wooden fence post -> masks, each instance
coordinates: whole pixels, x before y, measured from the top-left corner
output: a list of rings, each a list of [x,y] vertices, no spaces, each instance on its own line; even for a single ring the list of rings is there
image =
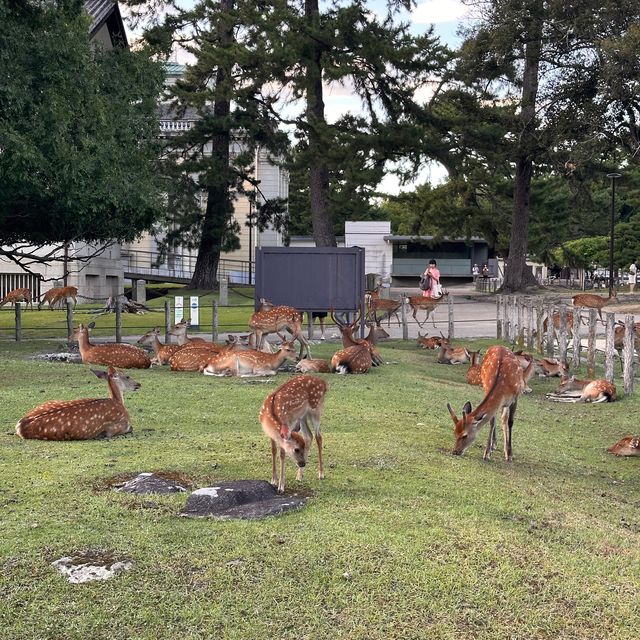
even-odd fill
[[[72,305],[72,303],[67,301],[66,304],[66,314],[67,332],[67,336],[71,336],[73,333],[73,322],[74,308]]]
[[[115,301],[115,337],[116,343],[122,342],[122,310],[117,295]]]
[[[526,314],[527,336],[527,351],[532,351],[534,347],[534,339],[535,331],[534,324],[533,303],[533,299],[528,296],[526,304]]]
[[[165,343],[170,345],[171,341],[171,336],[169,333],[171,326],[171,306],[169,301],[165,301],[164,305],[165,325]]]
[[[555,329],[553,320],[554,318],[554,305],[553,301],[549,301],[547,308],[547,312],[546,351],[548,357],[553,357],[554,353],[554,349]]]
[[[449,295],[447,299],[448,311],[448,335],[449,339],[454,340],[454,317],[453,300],[453,296]]]
[[[582,318],[580,309],[574,308],[573,315],[573,333],[572,344],[573,348],[572,361],[572,370],[577,371],[580,366],[581,338],[581,330]]]
[[[595,362],[596,340],[596,331],[597,315],[595,309],[589,309],[589,316],[588,338],[587,369],[587,377],[591,378],[595,377]]]
[[[543,355],[543,328],[544,310],[545,306],[544,299],[538,301],[536,308],[536,350],[539,354]]]
[[[406,311],[406,306],[404,300],[404,293],[403,295],[403,302],[401,305],[401,314],[402,330],[403,340],[408,340],[408,325]]]
[[[524,349],[524,302],[522,296],[518,296],[517,301],[517,344],[520,349]]]
[[[614,378],[614,358],[616,353],[614,343],[615,318],[615,314],[611,313],[606,313],[605,358],[605,379],[613,384]]]
[[[636,337],[635,332],[635,320],[633,315],[625,315],[625,332],[623,348],[623,382],[625,395],[632,394],[634,389],[634,350]]]
[[[219,330],[218,321],[218,303],[215,301],[213,301],[212,312],[212,339],[215,343],[218,339],[218,328]]]
[[[498,340],[501,340],[503,335],[502,316],[501,318],[502,308],[502,304],[503,296],[499,294],[496,297],[496,335]]]
[[[22,311],[21,304],[17,302],[14,303],[15,321],[15,341],[17,342],[21,341],[22,337],[22,319],[21,315]]]
[[[558,341],[559,347],[559,359],[561,363],[566,364],[567,362],[567,307],[563,304],[559,307],[560,320],[559,337]]]

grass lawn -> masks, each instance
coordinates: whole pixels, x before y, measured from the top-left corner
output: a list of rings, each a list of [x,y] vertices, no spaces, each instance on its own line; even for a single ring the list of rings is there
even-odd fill
[[[499,448],[490,464],[481,460],[488,427],[462,458],[449,455],[453,439],[447,400],[459,412],[465,400],[477,403],[483,392],[464,383],[465,366],[436,365],[434,355],[397,341],[379,349],[390,363],[363,376],[327,376],[330,386],[323,418],[326,453],[326,480],[317,480],[317,452],[313,448],[302,489],[311,498],[302,511],[253,523],[176,518],[185,496],[130,496],[107,490],[105,481],[120,474],[153,471],[178,471],[200,488],[225,479],[270,479],[270,448],[256,418],[265,395],[289,376],[282,373],[274,383],[254,384],[158,369],[133,373],[143,388],[126,399],[134,426],[133,436],[86,442],[22,441],[12,434],[17,419],[43,401],[105,395],[106,387],[83,366],[36,362],[28,358],[47,343],[0,344],[0,505],[0,638],[8,639],[228,639],[591,638],[637,638],[640,615],[640,459],[616,459],[604,450],[625,434],[638,432],[639,394],[610,405],[556,405],[542,397],[557,381],[533,380],[534,393],[521,399],[514,429],[514,462],[505,464]],[[89,548],[115,551],[134,561],[133,569],[109,581],[70,586],[49,564],[56,558]],[[313,346],[313,356],[326,357],[337,349],[335,343]],[[287,462],[287,490],[297,491],[292,463]]]

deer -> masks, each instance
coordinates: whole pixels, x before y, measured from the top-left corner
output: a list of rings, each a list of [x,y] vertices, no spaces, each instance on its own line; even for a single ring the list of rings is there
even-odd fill
[[[556,360],[547,358],[542,358],[538,359],[534,358],[533,362],[536,369],[541,377],[561,377],[568,372],[568,367],[566,362],[560,362]]]
[[[38,304],[38,310],[41,310],[42,305],[46,302],[49,304],[49,309],[53,310],[56,304],[60,303],[60,307],[69,298],[73,299],[74,308],[77,303],[78,288],[71,286],[67,286],[63,287],[52,288],[45,292],[41,300]]]
[[[296,363],[296,370],[303,373],[331,373],[330,363],[326,360],[322,359],[309,359],[305,358]]]
[[[607,298],[594,294],[578,294],[572,298],[573,307],[584,307],[597,309],[601,322],[602,320],[602,308],[613,302],[617,302],[617,291],[614,287]]]
[[[631,435],[623,438],[618,442],[607,449],[608,452],[618,456],[640,456],[640,437]]]
[[[440,349],[438,353],[437,360],[438,364],[462,364],[470,362],[470,353],[466,347],[452,347],[449,337],[445,338],[441,332],[441,340]]]
[[[418,331],[417,346],[420,346],[424,349],[434,350],[441,346],[441,338],[435,336],[429,337],[427,332],[423,337]]]
[[[614,330],[614,348],[618,351],[622,351],[624,344],[624,339],[626,332],[626,328],[624,323],[617,321]],[[640,322],[636,322],[634,325],[634,346],[637,351],[640,344]]]
[[[192,337],[187,336],[187,330],[190,326],[189,322],[185,320],[182,320],[177,323],[169,330],[168,334],[177,338],[178,345],[183,346],[189,344],[203,344],[201,343],[211,344],[202,338],[196,337],[190,338]]]
[[[264,401],[259,412],[259,420],[265,434],[271,441],[272,463],[272,475],[271,484],[277,487],[279,494],[285,491],[285,457],[289,456],[297,465],[296,481],[302,481],[313,437],[312,428],[318,448],[318,478],[324,480],[323,452],[322,448],[323,442],[320,421],[324,400],[328,387],[324,380],[308,375],[303,375],[289,380],[269,394]],[[276,456],[280,457],[280,470],[278,475],[276,465]]]
[[[159,339],[160,332],[157,326],[146,332],[137,342],[138,345],[151,344],[155,355],[151,360],[152,364],[163,365],[168,364],[170,357],[183,347],[183,345],[173,344],[163,344]]]
[[[302,313],[293,307],[281,305],[275,306],[261,298],[261,305],[260,309],[252,314],[249,324],[250,329],[253,331],[255,348],[261,351],[266,335],[272,333],[276,333],[286,328],[292,335],[294,340],[298,340],[300,344],[300,350],[299,357],[302,357],[303,351],[306,352],[307,357],[311,358],[309,344],[302,332]]]
[[[481,366],[481,380],[485,396],[474,411],[470,402],[465,403],[462,412],[462,416],[459,420],[449,402],[447,407],[454,423],[455,444],[452,453],[461,456],[474,441],[481,427],[488,421],[490,422],[490,431],[483,457],[484,461],[489,461],[492,452],[495,448],[496,416],[500,411],[504,438],[504,456],[507,461],[512,461],[512,431],[519,396],[523,393],[526,386],[525,378],[533,369],[533,362],[529,363],[528,371],[523,371],[515,355],[507,348],[500,346],[492,346],[487,351]]]
[[[575,378],[575,376],[563,376],[560,385],[555,389],[554,393],[547,394],[547,399],[558,402],[593,403],[612,402],[616,400],[617,394],[616,386],[604,379],[588,380],[580,380]]]
[[[569,338],[573,337],[574,317],[573,312],[567,312],[566,317],[566,322],[567,334]],[[553,322],[554,330],[557,334],[560,330],[561,326],[561,316],[560,312],[554,312],[552,318]],[[546,335],[548,327],[549,318],[545,318],[543,322],[543,331]]]
[[[367,373],[373,364],[373,358],[372,351],[374,347],[368,343],[364,343],[347,347],[337,352],[331,359],[331,371],[341,374],[353,373],[354,374],[362,374]]]
[[[472,385],[481,386],[482,382],[480,372],[481,374],[481,364],[477,361],[482,351],[480,350],[469,352],[471,360],[470,361],[470,366],[466,373],[465,378],[468,384]]]
[[[293,340],[288,342],[284,339],[278,352],[271,354],[255,350],[228,351],[212,357],[202,369],[203,375],[236,375],[241,377],[258,376],[269,376],[276,375],[279,368],[288,360],[295,361],[296,357],[296,351]]]
[[[364,338],[355,338],[352,333],[356,330],[361,318],[361,310],[358,311],[354,320],[350,323],[345,323],[340,321],[336,318],[333,308],[330,313],[333,321],[341,332],[342,342],[345,349],[356,346],[366,346],[371,356],[373,366],[378,366],[385,362],[375,346],[377,340],[381,337],[388,337],[388,333],[377,324],[372,324],[366,323],[369,328],[369,334]]]
[[[89,329],[94,327],[94,322],[87,326],[79,325],[69,337],[69,341],[78,341],[81,358],[84,364],[93,364],[128,369],[134,368],[145,369],[150,367],[151,361],[148,355],[141,349],[132,345],[115,343],[96,345],[91,344],[89,337]]]
[[[17,305],[18,302],[26,302],[33,310],[32,297],[31,292],[29,288],[17,288],[8,292],[0,301],[0,307],[2,307],[6,304],[12,304]]]
[[[435,328],[435,309],[440,304],[449,296],[448,292],[444,292],[443,295],[438,298],[434,298],[423,296],[404,296],[404,302],[408,303],[412,310],[413,317],[417,324],[422,328],[432,314],[433,314],[432,323]],[[426,310],[426,316],[422,324],[417,319],[417,310]]]
[[[390,327],[391,316],[395,315],[397,321],[399,326],[401,325],[401,321],[398,312],[404,302],[401,300],[381,298],[379,294],[379,287],[374,290],[369,292],[369,308],[367,316],[371,318],[372,317],[376,324],[379,324],[377,313],[379,311],[383,312],[380,322],[383,320],[386,314],[388,322],[388,327]]]
[[[123,392],[140,389],[140,384],[121,371],[109,366],[107,371],[91,369],[98,378],[106,380],[109,388],[109,398],[91,398],[66,401],[49,401],[35,408],[19,420],[16,426],[16,434],[23,439],[58,440],[83,440],[104,437],[108,438],[132,432],[129,415],[123,403]]]
[[[238,344],[228,344],[224,345],[212,343],[198,342],[199,343],[187,344],[180,348],[170,357],[168,361],[171,371],[179,372],[192,371],[190,372],[202,371],[212,358],[230,351],[243,350],[242,346]]]

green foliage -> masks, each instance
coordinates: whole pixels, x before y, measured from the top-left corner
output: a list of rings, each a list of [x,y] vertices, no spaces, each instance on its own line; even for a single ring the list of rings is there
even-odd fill
[[[96,48],[89,43],[88,20],[80,2],[60,1],[49,3],[0,3],[0,66],[3,75],[0,84],[0,183],[3,189],[0,204],[0,238],[2,244],[26,242],[35,244],[76,240],[109,240],[130,241],[152,225],[162,211],[162,184],[157,174],[158,134],[156,103],[162,80],[161,68],[144,50],[135,52],[119,48],[107,52]]]

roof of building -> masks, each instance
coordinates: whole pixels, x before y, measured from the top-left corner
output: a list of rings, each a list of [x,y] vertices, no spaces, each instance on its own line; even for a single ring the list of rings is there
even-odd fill
[[[88,13],[92,20],[89,30],[90,35],[93,37],[109,19],[113,17],[109,24],[109,33],[113,44],[117,41],[127,47],[127,37],[117,0],[84,0],[84,9]]]
[[[186,65],[175,62],[167,62],[165,64],[166,76],[182,76],[186,69]]]
[[[429,235],[392,235],[394,234],[382,236],[384,240],[392,243],[399,242],[414,242],[418,243],[423,242],[470,242],[483,243],[488,244],[485,238],[474,236],[469,238],[467,237],[457,237],[451,238],[444,236],[439,238]]]

